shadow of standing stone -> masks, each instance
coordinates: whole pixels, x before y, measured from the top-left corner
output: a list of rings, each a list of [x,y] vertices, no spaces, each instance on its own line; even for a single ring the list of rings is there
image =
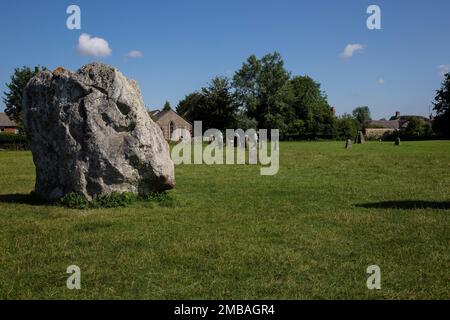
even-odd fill
[[[430,209],[445,210],[450,210],[450,201],[434,201],[412,200],[399,200],[395,201],[385,201],[381,202],[371,203],[356,204],[355,206],[360,208],[375,209],[387,209],[410,210]]]

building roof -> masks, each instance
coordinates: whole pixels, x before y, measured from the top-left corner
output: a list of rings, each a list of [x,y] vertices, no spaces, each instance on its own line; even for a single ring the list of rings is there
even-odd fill
[[[0,112],[0,127],[17,127],[17,125],[14,121],[10,120],[8,116],[4,112]]]
[[[151,117],[155,122],[157,121],[162,117],[169,112],[171,111],[164,111],[156,110],[154,111],[150,111],[149,113]]]
[[[398,130],[400,127],[400,121],[398,120],[374,120],[369,123],[369,128],[373,128],[374,127],[390,129]]]
[[[415,118],[422,119],[425,123],[426,124],[430,125],[432,121],[428,118],[421,116],[412,115],[408,115],[400,116],[398,112],[397,112],[396,116],[391,118],[390,120],[374,120],[369,122],[369,124],[368,128],[370,129],[379,128],[395,130],[399,130],[408,126],[409,122],[412,118]]]
[[[184,121],[189,124],[192,125],[192,123],[181,116],[176,112],[174,110],[170,109],[171,110],[162,111],[158,110],[150,111],[149,112],[150,117],[156,122],[167,114],[170,113],[172,113],[176,115]]]
[[[152,118],[152,120],[154,116],[160,112],[160,110],[158,109],[156,110],[148,111],[149,114]]]

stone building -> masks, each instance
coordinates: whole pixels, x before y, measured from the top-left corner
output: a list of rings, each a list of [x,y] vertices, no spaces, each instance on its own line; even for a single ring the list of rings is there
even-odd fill
[[[6,113],[0,112],[0,132],[15,134],[18,134],[19,132],[18,126],[17,125],[14,121],[10,120]]]
[[[400,121],[398,120],[374,120],[369,123],[368,128],[365,129],[365,134],[366,138],[371,139],[378,139],[383,137],[384,135],[392,133],[399,131],[400,127]]]
[[[400,131],[402,129],[408,127],[409,121],[412,117],[419,118],[423,119],[424,123],[431,126],[432,121],[430,115],[430,119],[420,116],[401,116],[399,111],[397,111],[394,116],[389,119],[391,120],[374,120],[370,122],[365,130],[365,134],[366,138],[371,139],[377,139],[381,138],[387,134],[389,134]]]
[[[159,125],[163,132],[164,138],[171,141],[178,141],[183,139],[187,139],[191,137],[193,128],[192,124],[176,113],[175,111],[171,110],[162,111],[158,110],[154,110],[149,112],[151,118]]]

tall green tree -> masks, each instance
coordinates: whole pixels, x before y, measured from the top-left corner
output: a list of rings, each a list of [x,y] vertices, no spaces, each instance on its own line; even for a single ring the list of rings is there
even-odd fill
[[[289,79],[291,74],[284,68],[284,62],[281,56],[278,52],[266,55],[259,59],[255,55],[251,55],[238,71],[235,74],[233,78],[233,87],[235,88],[238,101],[240,108],[244,110],[247,116],[256,120],[259,127],[269,129],[278,127],[280,119],[279,111],[276,106],[277,94]]]
[[[185,96],[185,98],[181,100],[178,104],[176,108],[176,112],[183,117],[189,121],[193,123],[194,121],[201,120],[205,115],[207,109],[206,104],[207,104],[206,99],[202,92],[194,92]]]
[[[162,111],[170,111],[172,109],[169,101],[166,101],[163,107]]]
[[[276,52],[266,55],[259,59],[254,55],[250,56],[234,76],[231,84],[227,78],[219,77],[214,78],[209,86],[187,96],[177,105],[177,112],[191,121],[202,120],[205,128],[212,127],[221,129],[237,127],[245,129],[253,128],[280,129],[280,139],[300,139],[333,138],[337,137],[337,120],[319,83],[307,76],[300,76],[291,78],[290,74],[284,67],[284,62],[280,54]]]
[[[425,120],[419,117],[411,117],[408,121],[406,128],[402,129],[401,132],[402,136],[409,137],[421,137],[425,135],[426,131],[426,125]]]
[[[434,109],[436,112],[436,116],[433,125],[434,130],[439,134],[448,138],[450,138],[450,73],[448,73],[444,76],[444,80],[439,90],[437,90],[436,95],[434,101]]]
[[[348,114],[344,114],[344,115],[338,118],[337,119],[337,136],[341,139],[352,139],[357,135],[358,127],[358,123],[353,116]]]
[[[236,127],[237,119],[238,106],[236,102],[235,96],[232,92],[231,84],[229,78],[219,76],[214,78],[213,78],[208,87],[202,88],[200,92],[193,93],[185,97],[177,106],[177,112],[192,122],[197,120],[203,122],[203,129],[214,128],[221,130]]]
[[[367,126],[372,119],[371,118],[371,114],[370,110],[368,106],[362,106],[354,109],[352,113],[354,118],[355,118],[358,123],[358,130],[361,130],[367,128]]]
[[[236,123],[236,128],[239,128],[244,130],[253,129],[257,130],[257,123],[256,119],[248,117],[246,113],[241,110],[240,109],[237,113],[236,118],[237,116]]]
[[[336,119],[324,93],[320,88],[320,84],[316,82],[308,76],[297,76],[287,81],[277,96],[276,111],[283,116],[282,123],[279,128],[284,129],[282,137],[303,138],[311,139],[314,138],[334,138],[336,135]]]
[[[225,77],[219,76],[214,78],[213,78],[208,87],[202,89],[202,92],[206,99],[207,115],[206,126],[222,130],[229,128],[234,128],[236,124],[236,115],[238,110],[238,106],[234,95],[232,91],[230,80]]]
[[[8,90],[4,92],[4,96],[3,100],[6,106],[5,111],[9,118],[17,123],[20,128],[23,128],[23,116],[22,99],[24,90],[29,80],[39,72],[46,69],[37,65],[34,69],[24,66],[24,67],[15,69],[10,81],[6,86]]]

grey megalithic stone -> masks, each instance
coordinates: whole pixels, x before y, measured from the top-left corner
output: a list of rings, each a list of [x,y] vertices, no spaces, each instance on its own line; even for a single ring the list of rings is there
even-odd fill
[[[169,155],[169,147],[158,125],[153,122],[145,109],[138,84],[133,80],[129,80],[116,68],[99,63],[92,63],[84,66],[75,73],[60,67],[53,71],[43,71],[29,81],[24,93],[24,122],[30,140],[30,144],[36,169],[36,179],[35,192],[48,200],[55,200],[71,192],[83,193],[89,200],[95,195],[115,192],[131,192],[142,195],[152,192],[173,188],[175,184],[174,165]]]

